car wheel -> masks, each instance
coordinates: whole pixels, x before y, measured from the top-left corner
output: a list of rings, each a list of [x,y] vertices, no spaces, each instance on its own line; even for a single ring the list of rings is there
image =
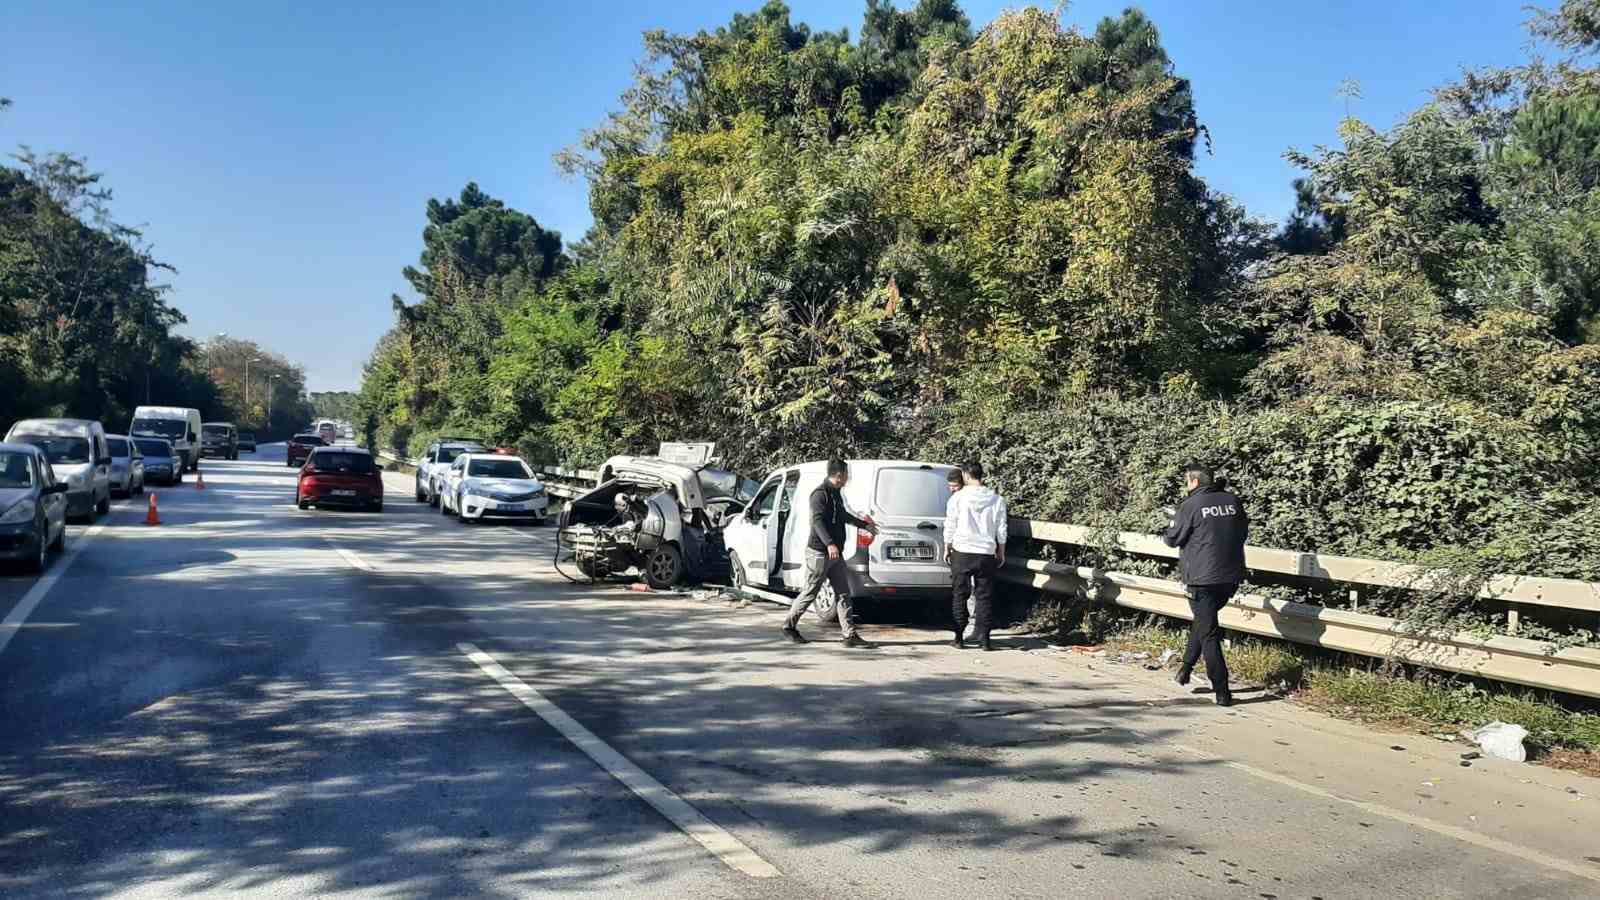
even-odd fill
[[[825,580],[812,607],[815,617],[822,623],[828,623],[837,621],[837,615],[838,597],[831,583]]]
[[[49,546],[51,550],[59,553],[64,550],[67,529],[64,521],[55,539],[51,542]],[[46,527],[48,528],[48,522]]]
[[[380,498],[374,504],[372,508],[373,512],[378,513],[382,513],[384,506],[383,502]]]
[[[35,574],[43,572],[48,564],[48,521],[40,521],[36,539],[37,550],[28,563],[29,570]]]
[[[675,544],[663,544],[653,551],[646,561],[645,572],[646,581],[652,589],[663,590],[671,588],[681,581],[684,575],[684,565],[681,553]]]
[[[145,484],[142,476],[136,483],[134,490],[134,494],[143,495],[145,491]]]
[[[96,507],[96,515],[105,515],[109,513],[110,509],[110,492],[108,487],[106,496],[100,500]]]
[[[439,492],[430,488],[429,491],[429,505],[442,508],[442,499]]]
[[[743,590],[748,587],[747,577],[742,563],[736,553],[730,551],[729,558],[730,575],[729,580],[731,587],[737,590]]]
[[[308,510],[312,504],[308,501],[302,500],[297,500],[297,507],[301,510]]]
[[[415,498],[417,503],[422,503],[427,501],[427,495],[420,485],[419,482],[415,488]]]

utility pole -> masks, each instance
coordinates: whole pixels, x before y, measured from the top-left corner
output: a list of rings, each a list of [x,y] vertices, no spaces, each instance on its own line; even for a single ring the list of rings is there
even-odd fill
[[[277,374],[272,374],[267,378],[268,383],[267,388],[268,393],[267,402],[267,412],[266,421],[264,424],[264,431],[270,435],[270,430],[272,426],[272,416],[271,412],[275,391],[275,380],[280,376]]]
[[[249,364],[254,361],[259,361],[259,358],[251,357],[247,356],[245,360],[244,375],[244,414],[247,418],[250,414],[249,391]]]

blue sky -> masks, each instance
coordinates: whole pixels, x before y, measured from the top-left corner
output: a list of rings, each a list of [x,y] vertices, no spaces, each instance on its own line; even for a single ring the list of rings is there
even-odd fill
[[[0,93],[16,104],[0,117],[0,146],[77,152],[108,177],[122,221],[145,224],[158,256],[178,267],[171,301],[189,316],[188,334],[249,337],[305,366],[312,390],[355,389],[366,354],[393,320],[388,295],[406,290],[399,270],[417,259],[426,198],[455,194],[469,179],[573,240],[589,226],[585,186],[562,178],[551,156],[600,120],[629,82],[646,28],[688,31],[715,26],[761,1],[558,3],[80,3],[12,0],[5,17],[12,34],[0,63]],[[1333,142],[1344,103],[1333,95],[1341,79],[1357,78],[1365,94],[1352,111],[1381,126],[1393,123],[1466,65],[1507,64],[1526,56],[1522,1],[1278,3],[1213,0],[1154,0],[1140,4],[1157,24],[1180,74],[1192,79],[1199,115],[1213,133],[1214,153],[1199,160],[1201,174],[1260,216],[1278,220],[1293,204],[1283,149]],[[859,27],[862,0],[790,0],[795,19],[820,28]],[[1128,4],[1082,0],[1067,7],[1066,19],[1086,27]],[[963,7],[978,26],[1012,3],[967,0]]]

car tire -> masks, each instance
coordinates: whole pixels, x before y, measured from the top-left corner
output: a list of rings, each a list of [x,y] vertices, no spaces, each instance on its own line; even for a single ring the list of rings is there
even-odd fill
[[[831,583],[825,580],[812,606],[812,610],[819,622],[825,624],[837,621],[837,614],[838,598]]]
[[[95,510],[96,516],[102,516],[108,514],[110,510],[110,491],[108,487],[106,496],[100,500],[96,506]]]
[[[438,491],[430,489],[428,492],[429,498],[428,502],[432,506],[442,508],[442,502],[440,494]]]
[[[67,529],[64,522],[56,537],[49,545],[50,550],[58,553],[64,550]]]
[[[299,510],[308,510],[311,505],[309,501],[301,500],[297,500],[296,504]]]
[[[673,587],[683,580],[685,569],[682,554],[676,545],[667,543],[657,547],[646,560],[644,570],[646,581],[651,588],[657,590],[665,590]]]
[[[415,496],[416,502],[421,503],[427,502],[427,496],[424,490],[418,485],[415,489]]]
[[[42,573],[48,565],[49,558],[48,535],[48,520],[40,523],[39,532],[36,537],[37,551],[28,561],[27,567],[30,572],[36,574]]]
[[[380,499],[373,504],[372,511],[376,513],[382,513],[384,506],[384,502]]]

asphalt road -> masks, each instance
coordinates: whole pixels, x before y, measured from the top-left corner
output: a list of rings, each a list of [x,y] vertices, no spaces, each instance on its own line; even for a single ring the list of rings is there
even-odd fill
[[[865,629],[880,650],[846,651],[813,622],[806,648],[778,641],[776,608],[569,583],[551,568],[553,528],[461,525],[411,501],[408,478],[392,477],[383,514],[297,511],[280,444],[234,462],[205,462],[206,486],[158,490],[162,526],[145,527],[143,501],[120,502],[97,529],[74,526],[42,596],[0,655],[0,897],[308,896],[909,897],[1592,897],[1600,894],[1600,784],[1560,772],[1485,760],[1461,768],[1456,745],[1356,729],[1257,694],[1225,711],[1148,673],[1007,638],[1005,653],[955,652],[940,632],[878,624]],[[29,575],[0,575],[0,615],[12,613],[39,583]]]

